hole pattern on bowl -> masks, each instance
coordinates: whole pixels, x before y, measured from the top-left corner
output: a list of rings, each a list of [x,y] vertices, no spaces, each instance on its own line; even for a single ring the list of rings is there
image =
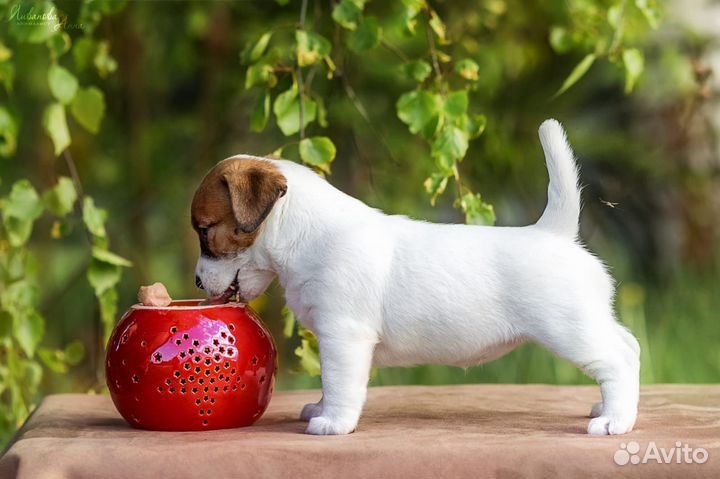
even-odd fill
[[[222,395],[242,394],[246,389],[246,384],[242,382],[242,374],[258,374],[255,370],[241,371],[231,361],[237,356],[236,339],[232,332],[236,329],[234,324],[225,325],[221,323],[209,320],[200,326],[186,331],[180,331],[174,326],[169,329],[171,335],[164,344],[151,353],[152,363],[158,364],[177,361],[176,367],[162,385],[157,388],[158,393],[170,395],[184,395],[189,393],[198,397],[192,402],[198,409],[198,415],[206,417],[212,415],[212,409],[207,406],[216,404],[216,398]],[[254,355],[250,361],[253,368],[258,365],[259,359]],[[187,389],[186,384],[197,381],[200,386]],[[202,423],[205,427],[210,423],[205,418]],[[227,385],[234,378],[235,382],[231,386]],[[265,381],[265,375],[260,378],[261,383]],[[217,386],[216,381],[227,384]],[[207,382],[215,386],[203,386]],[[199,397],[200,387],[204,395]],[[260,329],[259,334],[265,335]]]

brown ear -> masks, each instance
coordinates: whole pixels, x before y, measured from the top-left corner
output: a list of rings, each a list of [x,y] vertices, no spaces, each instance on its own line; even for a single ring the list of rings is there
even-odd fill
[[[223,176],[223,180],[227,185],[230,196],[232,208],[238,227],[243,233],[252,233],[257,229],[270,212],[276,201],[287,192],[287,183],[285,177],[271,165],[266,165],[241,166],[227,172]]]

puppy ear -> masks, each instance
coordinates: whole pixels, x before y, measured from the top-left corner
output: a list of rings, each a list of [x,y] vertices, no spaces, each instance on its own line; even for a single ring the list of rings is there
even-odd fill
[[[287,183],[285,177],[272,166],[255,165],[245,167],[241,166],[227,172],[223,176],[223,180],[227,185],[229,192],[233,213],[239,229],[245,233],[252,233],[258,228],[270,212],[277,200],[287,192]]]

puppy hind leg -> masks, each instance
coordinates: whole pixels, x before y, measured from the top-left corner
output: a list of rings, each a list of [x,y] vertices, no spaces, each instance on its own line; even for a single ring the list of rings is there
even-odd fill
[[[634,337],[611,317],[596,323],[592,320],[574,325],[549,335],[545,335],[538,340],[555,354],[572,362],[600,384],[602,398],[602,402],[595,405],[590,413],[592,418],[588,427],[588,434],[603,435],[623,434],[632,431],[637,415],[637,407],[639,395],[639,347]]]
[[[639,365],[640,347],[638,342],[634,335],[624,326],[618,323],[615,323],[617,333],[625,343],[627,347],[619,349],[625,360],[628,363],[631,370],[637,369],[638,373],[637,374],[639,377]],[[596,418],[603,415],[603,402],[601,401],[593,405],[589,417]]]

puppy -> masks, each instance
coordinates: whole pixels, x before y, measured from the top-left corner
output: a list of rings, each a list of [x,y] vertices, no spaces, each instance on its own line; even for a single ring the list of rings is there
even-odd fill
[[[243,302],[260,296],[276,276],[286,293],[286,301],[300,323],[318,335],[322,368],[323,397],[319,403],[306,405],[300,417],[309,422],[306,433],[322,435],[351,433],[356,428],[366,397],[371,366],[410,366],[429,363],[466,367],[497,359],[527,340],[536,342],[576,365],[600,384],[603,401],[593,406],[587,433],[603,435],[631,432],[636,419],[639,390],[639,344],[633,335],[616,321],[613,310],[614,284],[602,262],[585,249],[577,239],[580,202],[576,164],[560,123],[549,119],[541,125],[539,133],[550,177],[547,206],[537,224],[523,227],[492,227],[430,223],[382,213],[339,191],[308,168],[292,162],[239,155],[220,162],[205,176],[192,201],[192,224],[199,236],[201,253],[196,270],[196,283],[207,291],[213,301],[226,301],[237,292]]]

